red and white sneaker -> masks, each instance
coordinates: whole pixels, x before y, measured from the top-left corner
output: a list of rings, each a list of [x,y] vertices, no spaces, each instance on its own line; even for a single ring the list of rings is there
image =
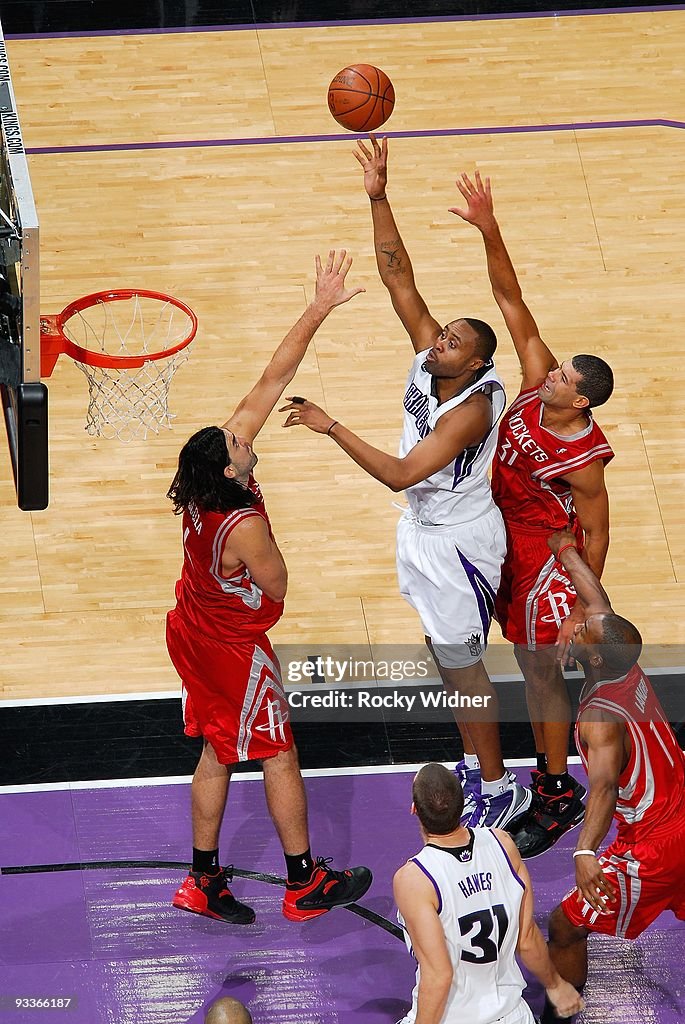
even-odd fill
[[[232,864],[212,875],[202,872],[191,871],[174,896],[172,903],[174,907],[233,924],[251,924],[255,919],[255,913],[252,908],[236,900],[228,887],[228,883],[232,880]]]
[[[303,921],[320,916],[335,907],[348,905],[355,902],[365,894],[370,887],[373,877],[371,872],[367,867],[361,866],[338,872],[328,867],[331,858],[318,857],[310,879],[304,883],[287,883],[282,908],[283,915],[288,919],[294,921]]]

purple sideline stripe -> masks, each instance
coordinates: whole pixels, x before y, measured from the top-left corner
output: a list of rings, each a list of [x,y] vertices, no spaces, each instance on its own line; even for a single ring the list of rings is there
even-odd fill
[[[27,147],[27,155],[42,155],[99,152],[116,152],[173,149],[244,146],[338,141],[367,138],[369,133],[347,133],[342,133],[302,136],[284,136],[162,142],[119,143],[73,146]],[[389,138],[419,138],[503,134],[514,134],[544,132],[662,126],[685,129],[685,122],[661,118],[647,119],[549,124],[543,125],[502,126],[385,132],[376,133]]]
[[[258,30],[340,27],[373,25],[442,23],[483,21],[596,16],[600,15],[663,12],[685,10],[685,5],[672,5],[665,4],[639,7],[582,9],[565,11],[505,13],[501,14],[457,15],[438,17],[392,18],[270,23],[249,23],[233,25],[194,26],[190,27],[95,30],[87,32],[60,32],[7,34],[5,38],[9,40],[63,38],[85,38],[102,36],[172,34]]]

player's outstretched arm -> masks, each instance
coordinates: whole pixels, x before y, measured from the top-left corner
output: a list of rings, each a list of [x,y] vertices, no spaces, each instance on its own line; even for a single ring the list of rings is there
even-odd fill
[[[595,855],[600,845],[606,836],[616,809],[620,775],[625,761],[625,725],[610,715],[593,710],[584,714],[579,723],[580,740],[587,752],[589,789],[584,820],[578,838],[576,850],[588,851],[574,858],[576,883],[581,893],[590,905],[601,913],[608,913],[607,904],[614,901],[617,896],[616,890],[608,881]]]
[[[464,172],[455,184],[466,201],[466,207],[453,207],[449,211],[478,228],[482,235],[486,254],[488,272],[493,292],[517,351],[523,374],[522,389],[527,389],[539,385],[545,378],[549,370],[557,367],[557,360],[540,337],[538,326],[523,298],[520,286],[494,214],[490,178],[482,180],[479,171],[475,171],[474,182]]]
[[[440,325],[430,313],[416,286],[411,262],[395,222],[387,195],[387,171],[388,139],[383,137],[380,144],[375,136],[370,135],[371,150],[363,141],[357,141],[358,149],[352,152],[364,171],[364,185],[371,204],[375,251],[378,270],[382,281],[389,292],[393,306],[410,338],[416,352],[422,351],[432,346],[441,329]]]
[[[609,598],[597,577],[578,551],[576,547],[576,538],[569,530],[554,532],[547,541],[549,547],[568,572],[577,594],[578,600],[583,607],[585,616],[596,614],[610,613],[612,610]]]
[[[330,250],[325,267],[317,254],[315,259],[316,271],[315,297],[278,347],[256,385],[240,403],[224,426],[251,443],[254,439],[295,374],[315,333],[332,310],[365,290],[360,287],[350,289],[346,288],[346,277],[352,263],[352,259],[343,248],[338,252]]]
[[[492,411],[489,401],[483,395],[474,395],[456,409],[443,415],[438,421],[435,429],[423,439],[403,458],[396,457],[369,444],[315,404],[307,401],[301,403],[290,400],[291,404],[280,409],[289,413],[284,427],[304,425],[313,431],[328,435],[365,471],[395,492],[401,491],[425,479],[448,465],[466,448],[479,442],[491,428]]]
[[[584,1007],[584,1002],[577,990],[560,976],[552,962],[544,939],[534,919],[534,899],[529,874],[511,837],[500,829],[493,829],[495,834],[506,852],[514,872],[518,875],[525,888],[519,915],[517,952],[524,964],[535,976],[545,989],[548,997],[559,1016],[563,1018],[579,1013]]]
[[[416,1019],[414,1024],[439,1024],[443,1016],[453,978],[453,969],[438,912],[437,896],[432,884],[415,864],[407,863],[396,872],[393,881],[394,898],[404,920],[414,954],[420,969]]]

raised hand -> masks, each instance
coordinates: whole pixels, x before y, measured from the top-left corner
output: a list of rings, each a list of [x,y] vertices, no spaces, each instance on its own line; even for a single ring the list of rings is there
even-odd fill
[[[358,149],[353,151],[353,154],[364,170],[364,185],[367,193],[371,199],[379,199],[385,197],[387,184],[387,167],[388,145],[387,137],[382,138],[380,145],[375,135],[371,134],[370,139],[372,151],[359,139],[357,143]]]
[[[559,552],[562,547],[572,546],[577,549],[577,538],[572,531],[568,529],[564,529],[553,532],[547,539],[548,546],[556,558]]]
[[[289,413],[288,417],[283,426],[288,427],[299,425],[305,425],[314,432],[325,433],[337,422],[321,408],[315,404],[297,396],[286,399],[291,404],[279,408],[279,412],[285,411]]]
[[[494,211],[491,190],[490,178],[486,177],[484,183],[479,172],[475,170],[475,182],[470,179],[466,173],[462,173],[460,177],[456,182],[456,186],[467,203],[466,208],[460,207],[451,208],[448,210],[482,231],[495,224]]]
[[[323,266],[319,254],[315,256],[316,274],[316,287],[314,304],[319,306],[328,311],[348,301],[358,294],[365,292],[365,288],[359,287],[348,290],[345,286],[345,280],[352,263],[352,259],[344,248],[339,251],[330,250],[325,267]]]

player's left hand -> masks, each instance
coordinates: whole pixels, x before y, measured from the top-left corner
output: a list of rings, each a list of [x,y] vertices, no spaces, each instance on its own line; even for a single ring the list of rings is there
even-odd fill
[[[598,860],[590,855],[574,858],[576,882],[579,891],[587,903],[595,910],[604,915],[614,912],[607,905],[615,902],[618,895],[616,889],[608,880],[604,873]]]
[[[584,620],[584,611],[581,603],[577,601],[568,617],[563,622],[559,630],[556,642],[556,660],[560,662],[562,667],[567,669],[574,670],[576,666],[575,660],[571,655],[571,646],[575,632],[576,626]]]
[[[336,421],[324,410],[315,404],[306,400],[291,397],[287,399],[290,404],[286,406],[279,408],[279,412],[287,411],[289,414],[283,426],[288,427],[300,425],[304,425],[313,431],[321,433],[326,433]]]
[[[449,212],[453,213],[484,232],[495,224],[490,180],[487,176],[483,182],[480,172],[476,169],[473,181],[466,173],[462,173],[456,184],[457,188],[467,203],[466,208],[449,208]]]
[[[553,532],[547,539],[548,546],[556,557],[561,548],[570,544],[577,548],[577,537],[568,529]]]
[[[568,982],[561,978],[558,984],[546,989],[547,996],[552,1004],[558,1017],[564,1019],[575,1015],[581,1012],[585,1008],[585,1003],[577,989]]]

